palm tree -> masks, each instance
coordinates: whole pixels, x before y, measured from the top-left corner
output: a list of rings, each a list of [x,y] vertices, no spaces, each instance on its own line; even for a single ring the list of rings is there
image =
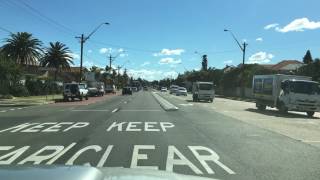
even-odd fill
[[[32,64],[36,64],[39,59],[40,59],[42,51],[41,47],[42,43],[41,41],[36,38],[33,37],[32,34],[25,32],[19,32],[15,34],[11,32],[10,37],[5,40],[5,43],[2,48],[2,51],[4,55],[16,61],[16,63],[29,65]]]
[[[56,43],[50,42],[50,47],[49,47],[45,49],[45,53],[42,59],[41,60],[41,66],[46,67],[50,67],[55,68],[55,71],[54,80],[56,80],[58,72],[60,72],[62,68],[70,68],[70,64],[74,64],[72,60],[73,59],[70,49],[64,44],[60,42],[54,42]]]

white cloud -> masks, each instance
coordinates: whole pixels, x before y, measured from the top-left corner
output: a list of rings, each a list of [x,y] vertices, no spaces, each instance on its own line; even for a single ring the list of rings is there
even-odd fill
[[[151,63],[147,61],[140,65],[141,66],[143,67],[149,65]]]
[[[74,59],[80,59],[80,55],[76,53],[69,53],[70,56]]]
[[[222,63],[224,64],[232,64],[234,62],[231,60],[227,60]]]
[[[261,52],[258,52],[250,56],[249,59],[248,63],[250,64],[254,64],[256,63],[258,64],[263,63],[267,63],[271,62],[271,59],[275,56],[272,54],[268,53],[260,51]]]
[[[183,49],[170,49],[172,50],[168,49],[163,49],[158,53],[154,53],[153,56],[162,56],[167,55],[165,56],[176,55],[180,55],[186,51]]]
[[[263,40],[263,38],[261,37],[259,37],[257,38],[256,39],[257,42],[262,42]]]
[[[263,28],[266,30],[268,30],[276,27],[280,25],[278,23],[274,23],[272,24],[267,25]]]
[[[296,19],[291,22],[287,25],[282,28],[278,27],[275,28],[276,31],[284,33],[292,31],[300,32],[306,30],[306,29],[313,30],[311,29],[316,29],[320,28],[320,21],[317,22],[313,21],[309,21],[309,19],[307,18],[299,18],[301,19]]]
[[[173,58],[169,57],[165,58],[162,58],[159,62],[159,64],[178,64],[182,62],[181,59],[175,60]]]
[[[305,18],[299,18],[294,20],[285,26],[283,27],[279,27],[279,24],[271,24],[264,27],[264,29],[268,30],[269,29],[274,29],[275,31],[285,33],[293,31],[297,32],[301,32],[305,30],[311,30],[320,28],[320,21],[311,21],[307,18],[303,17]]]
[[[119,57],[127,57],[129,55],[126,53],[123,53],[119,54]]]
[[[92,53],[93,51],[92,50],[88,50],[88,53]]]
[[[102,54],[111,53],[112,49],[113,48],[102,48],[98,51]]]
[[[126,51],[122,48],[119,48],[118,51],[120,53]]]
[[[129,74],[135,78],[139,78],[139,77],[143,79],[150,80],[160,79],[162,78],[162,74],[163,72],[159,70],[150,70],[144,69],[136,70],[130,69],[129,71],[128,69],[128,74]]]

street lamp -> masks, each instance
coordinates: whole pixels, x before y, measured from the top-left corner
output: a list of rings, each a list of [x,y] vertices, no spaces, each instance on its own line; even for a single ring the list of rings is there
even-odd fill
[[[83,34],[82,33],[80,37],[75,37],[78,38],[80,39],[81,48],[80,61],[80,68],[79,83],[80,83],[82,78],[82,74],[83,58],[83,44],[98,30],[101,26],[105,25],[109,25],[109,23],[107,22],[103,22],[105,23],[102,23],[95,28],[87,37],[83,36],[85,35]]]
[[[246,48],[248,44],[245,42],[243,42],[243,45],[241,45],[231,30],[225,29],[224,28],[224,32],[229,32],[233,38],[236,42],[243,53],[243,60],[242,64],[244,67],[245,60],[245,56]]]
[[[240,85],[241,87],[241,95],[243,98],[244,94],[244,81],[243,83],[244,72],[245,56],[246,48],[248,44],[245,42],[244,41],[242,45],[241,45],[235,36],[232,32],[231,30],[225,29],[224,28],[224,32],[229,32],[240,48],[243,54],[243,58],[241,70],[242,70],[241,76],[240,80],[241,79]]]

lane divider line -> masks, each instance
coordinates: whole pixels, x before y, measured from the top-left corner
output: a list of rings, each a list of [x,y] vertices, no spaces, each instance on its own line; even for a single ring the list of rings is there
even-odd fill
[[[120,108],[115,108],[117,109],[112,110],[112,113],[114,113],[118,111],[119,109]]]

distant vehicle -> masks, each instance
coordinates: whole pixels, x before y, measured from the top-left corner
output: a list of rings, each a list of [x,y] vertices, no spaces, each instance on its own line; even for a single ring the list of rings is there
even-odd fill
[[[212,82],[195,82],[194,81],[192,90],[193,96],[193,101],[196,102],[201,100],[205,100],[210,102],[214,102],[213,101],[215,95],[214,86]]]
[[[170,88],[169,94],[170,93],[171,94],[175,94],[179,87],[180,86],[175,85],[171,85]]]
[[[179,87],[175,93],[177,96],[184,95],[182,96],[187,96],[187,89],[183,87]]]
[[[133,87],[131,88],[133,92],[137,92],[138,90],[138,88],[137,87]]]
[[[131,87],[124,87],[122,90],[122,95],[132,95],[132,91]]]
[[[88,99],[88,89],[86,88],[86,84],[82,83],[64,83],[63,86],[63,97],[64,101],[68,101],[70,97],[72,100],[72,101],[76,98],[80,100],[81,101],[82,101],[84,97],[87,101]]]
[[[161,92],[167,92],[167,87],[161,87]]]
[[[148,87],[146,86],[144,86],[143,89],[144,91],[148,91]]]
[[[88,95],[91,96],[103,96],[104,94],[104,83],[102,82],[93,81],[89,81],[88,84]]]
[[[115,90],[115,86],[113,85],[107,84],[105,87],[105,93],[116,93]]]
[[[311,81],[311,77],[290,75],[276,74],[274,75],[257,75],[253,77],[253,94],[256,101],[256,107],[260,110],[264,110],[267,106],[272,107],[276,107],[280,112],[295,111],[306,112],[309,117],[313,116],[315,112],[320,112],[320,86],[318,82]]]

